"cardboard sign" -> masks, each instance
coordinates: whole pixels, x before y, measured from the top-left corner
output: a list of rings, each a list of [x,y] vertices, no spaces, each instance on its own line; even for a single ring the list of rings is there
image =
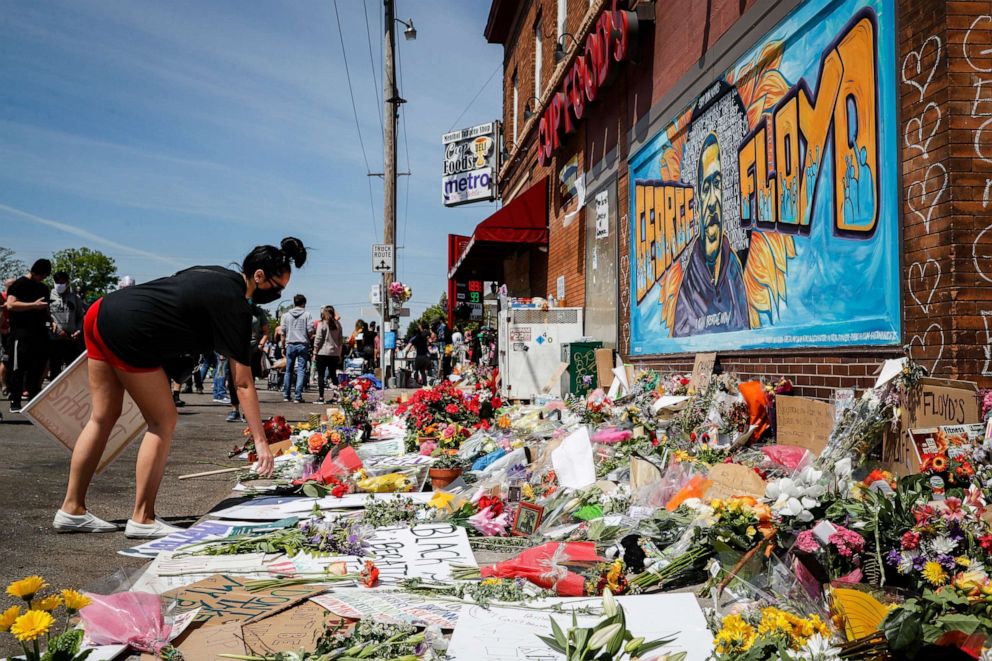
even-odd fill
[[[630,489],[634,494],[641,488],[661,481],[663,473],[661,468],[646,460],[636,457],[632,457],[630,463]]]
[[[977,384],[973,382],[928,378],[924,378],[903,409],[899,429],[886,434],[883,440],[882,456],[885,467],[897,475],[903,476],[919,472],[919,463],[913,443],[908,431],[915,428],[925,428],[978,423],[981,419],[981,410],[979,405]]]
[[[245,586],[246,579],[218,574],[166,594],[167,597],[174,597],[181,609],[201,608],[199,619],[204,620],[212,627],[233,622],[248,623],[270,616],[326,591],[327,587],[291,585],[250,593]]]
[[[90,418],[91,404],[88,377],[88,360],[85,352],[22,409],[22,413],[54,440],[72,451],[81,431]],[[132,442],[144,433],[146,426],[145,420],[132,398],[125,392],[122,405],[122,412],[110,436],[96,471],[100,473]]]
[[[241,626],[237,621],[223,625],[208,627],[202,624],[195,624],[174,641],[174,645],[181,654],[184,661],[214,661],[222,654],[245,655],[246,651]],[[140,656],[141,661],[159,661],[158,657],[143,652]]]
[[[751,496],[758,499],[765,495],[766,483],[752,468],[739,464],[716,464],[709,470],[708,479],[713,482],[706,493],[706,497],[710,499],[718,498],[725,499],[736,496]]]
[[[310,600],[259,621],[253,622],[242,627],[244,642],[250,652],[268,655],[281,652],[298,652],[302,650],[313,650],[326,628],[325,620],[329,618],[337,620],[334,616],[329,615],[323,607]]]
[[[614,378],[613,370],[614,364],[614,350],[610,348],[601,348],[595,350],[595,355],[598,383],[599,388],[606,389],[611,386]]]
[[[777,444],[801,446],[818,457],[828,441],[834,425],[834,410],[831,404],[817,400],[799,397],[784,396],[780,395],[775,398],[777,426]]]
[[[920,472],[924,455],[939,453],[942,447],[947,457],[954,458],[970,452],[973,448],[982,445],[985,429],[985,423],[975,423],[968,425],[952,425],[928,428],[907,430],[906,434],[908,438],[907,447],[910,451],[904,462],[914,473]]]
[[[689,386],[697,389],[706,387],[709,383],[709,381],[712,376],[716,360],[716,353],[697,353],[695,356],[694,365]]]

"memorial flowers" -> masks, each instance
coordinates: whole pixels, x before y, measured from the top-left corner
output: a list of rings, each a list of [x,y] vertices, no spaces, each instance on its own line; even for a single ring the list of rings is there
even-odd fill
[[[839,658],[839,649],[832,652],[829,644],[830,630],[817,614],[802,617],[775,607],[768,606],[760,609],[750,609],[743,612],[726,615],[722,620],[714,640],[716,661],[779,659],[797,659],[811,658],[807,653],[816,652],[821,655],[812,658]]]
[[[340,405],[343,410],[349,426],[364,429],[369,425],[372,414],[379,404],[380,399],[379,392],[373,382],[365,377],[359,377],[350,380],[339,388]]]
[[[92,602],[90,598],[74,590],[68,589],[42,596],[41,592],[49,587],[43,577],[34,575],[10,583],[6,589],[6,594],[20,600],[24,605],[13,605],[0,612],[0,633],[10,634],[20,644],[27,661],[83,661],[89,654],[89,650],[81,652],[83,631],[77,628],[69,628],[69,619]],[[57,624],[61,618],[61,627]]]

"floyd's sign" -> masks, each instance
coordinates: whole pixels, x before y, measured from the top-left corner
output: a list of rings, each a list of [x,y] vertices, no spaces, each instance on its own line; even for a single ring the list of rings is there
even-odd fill
[[[499,167],[498,156],[498,146],[499,122],[491,122],[466,129],[445,134],[442,139],[445,151],[443,167],[442,190],[442,201],[445,206],[453,206],[481,200],[492,200],[495,195],[495,175]]]
[[[806,0],[662,129],[631,159],[630,292],[631,353],[636,355],[767,348],[896,344],[900,338],[897,168],[881,166],[897,160],[895,29],[894,0]]]

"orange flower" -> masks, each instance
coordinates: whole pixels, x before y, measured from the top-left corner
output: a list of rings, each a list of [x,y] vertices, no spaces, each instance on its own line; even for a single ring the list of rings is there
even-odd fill
[[[947,469],[948,461],[946,457],[942,454],[938,454],[933,456],[931,460],[931,468],[936,472],[943,472]]]
[[[308,447],[312,455],[313,454],[317,454],[323,449],[327,442],[327,441],[321,434],[312,434],[308,440]]]
[[[373,562],[367,559],[364,563],[364,567],[360,574],[364,585],[369,588],[375,587],[378,583],[379,574],[379,570]]]

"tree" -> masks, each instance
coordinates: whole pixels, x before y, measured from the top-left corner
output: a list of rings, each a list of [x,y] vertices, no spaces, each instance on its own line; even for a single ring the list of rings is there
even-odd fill
[[[9,278],[15,278],[24,275],[27,270],[27,266],[20,259],[16,258],[13,250],[5,247],[0,247],[0,282]]]
[[[104,295],[115,288],[118,279],[116,265],[114,259],[96,250],[84,247],[77,249],[67,249],[56,252],[52,257],[53,273],[63,271],[68,273],[73,287],[78,291],[82,291],[89,297],[99,297]]]
[[[440,320],[447,320],[447,293],[441,295],[438,303],[425,309],[421,316],[411,323],[406,332],[406,339],[409,339],[412,335],[411,329],[414,323],[423,328],[432,326]]]

